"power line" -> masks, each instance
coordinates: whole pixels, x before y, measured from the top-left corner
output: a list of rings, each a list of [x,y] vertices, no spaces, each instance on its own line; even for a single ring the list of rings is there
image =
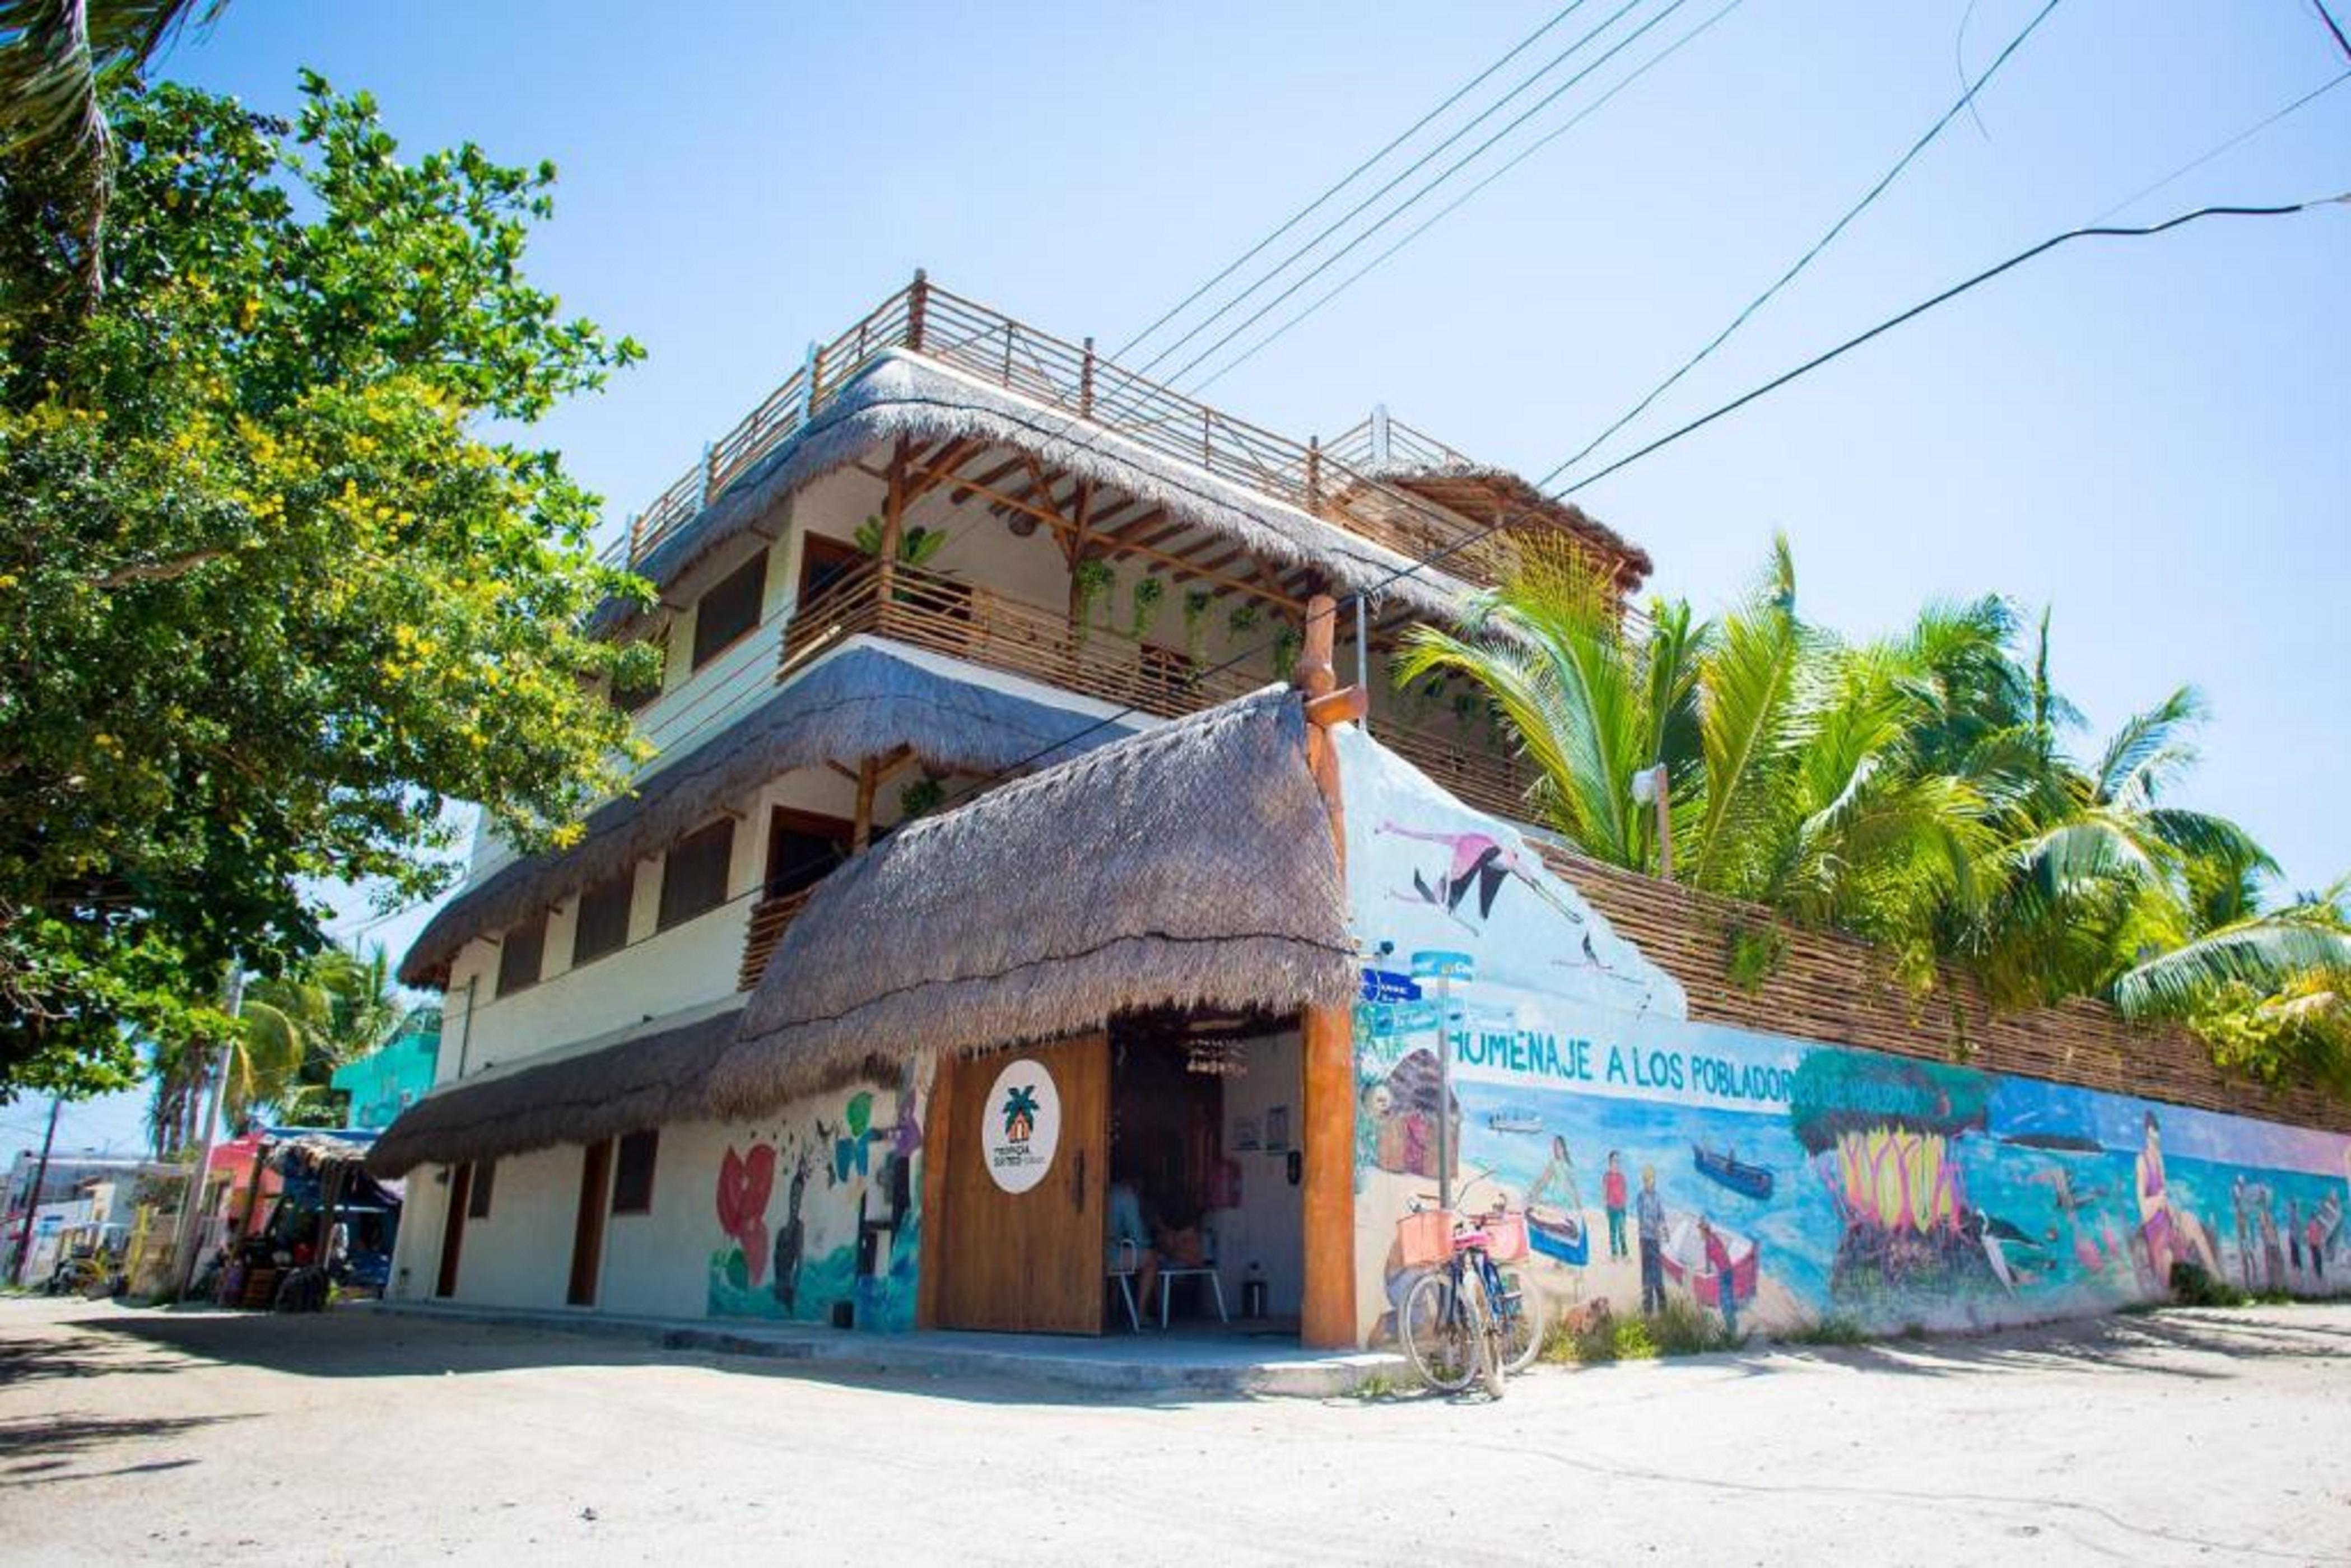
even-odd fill
[[[2351,38],[2347,38],[2343,29],[2336,22],[2324,0],[2312,0],[2314,8],[2323,23],[2347,58],[2351,58]]]
[[[1625,0],[1621,6],[1441,140],[1262,274],[1258,279],[1154,355],[1135,372],[1140,376],[1169,358],[1378,202],[1581,50],[1644,1]],[[1189,364],[1168,378],[1171,382],[1190,368]],[[1538,109],[1551,99],[1547,98],[1534,107]]]
[[[1313,200],[1227,266],[1134,335],[1108,357],[1114,359],[1123,357],[1242,267],[1491,77],[1580,8],[1588,0],[1572,0],[1531,34],[1375,152],[1366,158]]]
[[[1960,95],[1857,201],[1781,275],[1740,311],[1714,337],[1585,445],[1534,482],[1539,488],[1548,485],[1652,406],[1655,401],[1717,350],[1770,301],[1812,265],[1926,150],[1957,116],[1971,105],[1979,94],[2057,6],[2061,0],[2049,0]]]
[[[1301,289],[1498,143],[1683,6],[1688,0],[1670,0],[1667,5],[1600,56],[1490,136],[1292,283],[1169,375],[1171,382],[1189,373]],[[1593,36],[1636,6],[1640,0],[1630,0],[1589,36]]]
[[[2351,79],[2351,69],[2346,69],[2208,151],[2102,212],[2093,222],[2101,223],[2207,164]]]
[[[2283,217],[2330,204],[2351,204],[2350,193],[2274,206],[2215,205],[2199,208],[2151,225],[2128,227],[2085,226],[2055,234],[1918,303],[1644,446],[1556,493],[1561,499],[1608,476],[1936,307],[2037,257],[2069,243],[2088,238],[2141,238],[2158,235],[2203,219],[2214,217]]]
[[[1626,88],[1737,10],[1745,0],[1732,0],[1614,84],[1593,102],[1520,151],[1293,316],[1193,387],[1194,395],[1203,391],[1288,334],[1468,202],[1553,141],[1579,125]]]

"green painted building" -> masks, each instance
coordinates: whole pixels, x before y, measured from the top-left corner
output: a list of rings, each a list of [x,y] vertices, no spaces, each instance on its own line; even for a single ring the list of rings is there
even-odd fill
[[[346,1096],[346,1127],[383,1128],[431,1087],[434,1080],[439,1044],[440,1016],[436,1010],[419,1008],[407,1018],[400,1033],[380,1049],[335,1069],[330,1079],[331,1088]]]

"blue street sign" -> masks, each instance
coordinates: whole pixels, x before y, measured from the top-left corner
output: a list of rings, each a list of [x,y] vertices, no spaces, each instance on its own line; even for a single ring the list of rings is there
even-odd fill
[[[1364,1001],[1377,1002],[1395,1002],[1419,1000],[1423,994],[1421,988],[1407,975],[1390,971],[1366,968],[1363,972],[1362,994]]]
[[[1411,972],[1415,979],[1432,979],[1466,980],[1471,978],[1474,969],[1474,960],[1467,953],[1441,950],[1421,950],[1411,954]]]

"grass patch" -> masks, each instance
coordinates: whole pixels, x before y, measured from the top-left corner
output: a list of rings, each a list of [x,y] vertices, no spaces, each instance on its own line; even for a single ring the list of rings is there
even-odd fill
[[[2173,1263],[2169,1281],[2174,1304],[2194,1307],[2235,1307],[2249,1304],[2252,1298],[2225,1280],[2216,1276],[2196,1262],[2182,1260]]]
[[[1871,1338],[1857,1320],[1831,1314],[1788,1332],[1774,1334],[1773,1338],[1779,1344],[1809,1346],[1849,1346],[1865,1344]]]
[[[1714,1316],[1687,1301],[1673,1300],[1656,1314],[1619,1316],[1606,1310],[1604,1302],[1556,1322],[1546,1341],[1542,1355],[1546,1360],[1583,1365],[1596,1365],[1734,1349],[1744,1344],[1744,1336],[1727,1334]]]

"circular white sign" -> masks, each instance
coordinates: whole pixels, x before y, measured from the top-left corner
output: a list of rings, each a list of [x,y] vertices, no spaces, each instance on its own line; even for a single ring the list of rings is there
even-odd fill
[[[989,1176],[1000,1189],[1015,1194],[1030,1190],[1045,1178],[1058,1146],[1061,1110],[1057,1090],[1046,1067],[1031,1058],[1013,1061],[999,1072],[982,1108],[981,1143]]]

